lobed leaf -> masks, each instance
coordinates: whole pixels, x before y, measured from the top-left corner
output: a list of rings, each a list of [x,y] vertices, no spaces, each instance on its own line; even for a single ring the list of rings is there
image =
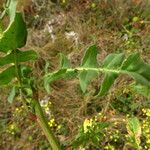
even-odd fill
[[[63,55],[61,55],[61,69],[55,72],[48,74],[46,74],[45,79],[46,87],[48,87],[48,84],[58,79],[65,78],[73,74],[79,74],[78,77],[80,82],[80,86],[83,92],[85,92],[87,87],[91,81],[93,79],[98,76],[98,74],[102,72],[105,75],[99,90],[98,96],[102,96],[106,94],[109,90],[115,81],[117,77],[121,74],[126,74],[133,78],[136,82],[148,87],[149,89],[150,85],[150,65],[146,63],[141,59],[139,54],[138,53],[134,53],[125,58],[125,56],[123,53],[119,54],[111,54],[106,57],[102,62],[102,64],[101,68],[98,64],[97,59],[97,55],[98,51],[95,45],[93,45],[87,49],[81,63],[80,67],[73,68],[72,69],[68,59]]]
[[[30,60],[34,60],[38,58],[36,57],[38,57],[36,52],[32,50],[26,51],[21,51],[17,50],[17,54],[14,54],[13,50],[10,54],[9,54],[4,57],[0,57],[0,66],[2,66],[8,64],[16,62],[15,61],[16,58],[18,62],[25,62]]]
[[[0,85],[5,85],[12,81],[13,78],[16,77],[16,73],[15,66],[12,66],[8,68],[7,69],[0,73]]]
[[[88,70],[89,71],[85,70],[84,70],[80,72],[79,76],[79,80],[81,89],[83,92],[84,94],[86,90],[88,85],[89,85],[90,81],[96,77],[97,77],[98,73],[96,71],[92,71]]]
[[[98,68],[99,64],[98,66],[97,57],[98,51],[96,46],[94,45],[90,47],[86,50],[86,51],[81,63],[81,68],[83,68],[83,70],[80,71],[79,76],[79,80],[81,89],[83,92],[84,94],[85,92],[87,88],[87,87],[91,81],[93,79],[97,77],[98,73],[97,71],[85,70],[84,71],[84,67],[85,69],[88,68]]]
[[[130,55],[129,55],[127,59],[123,62],[121,69],[121,70],[125,71],[123,72],[125,73],[132,77],[136,82],[146,86],[150,88],[150,65],[146,63],[144,63],[142,59],[140,57],[139,53],[135,53]]]
[[[8,13],[10,17],[10,22],[13,22],[15,18],[16,13],[16,9],[18,1],[19,0],[10,0],[9,7],[6,9],[8,9]]]
[[[124,58],[124,54],[120,53],[122,54],[111,54],[106,57],[102,63],[103,64],[103,68],[104,68],[108,69],[108,70],[105,74],[105,76],[100,88],[100,93],[99,91],[98,96],[102,96],[106,94],[111,87],[115,81],[115,80],[118,76],[118,73],[116,73],[118,69],[121,65]],[[109,68],[110,69],[114,69],[115,70],[116,68],[116,72],[109,72]]]
[[[61,53],[60,54],[60,68],[64,69],[71,68],[71,65],[69,61],[65,55]]]
[[[126,126],[128,132],[130,136],[135,137],[135,139],[139,140],[138,139],[140,138],[141,134],[141,126],[139,121],[137,117],[132,117],[134,118],[129,118]]]
[[[60,79],[64,77],[66,72],[66,69],[62,69],[56,72],[52,73],[49,74],[44,77],[44,86],[47,92],[50,93],[51,90],[50,89],[49,84],[54,81]]]
[[[1,38],[0,39],[0,51],[6,53],[11,50],[11,51],[15,49],[23,47],[26,43],[27,36],[27,32],[26,25],[24,21],[21,13],[16,13],[15,17],[13,22],[10,23],[8,27],[3,33]]]
[[[58,71],[51,73],[46,73],[46,75],[44,77],[44,86],[47,92],[50,93],[51,90],[49,84],[50,84],[54,81],[64,78],[64,79],[69,78],[75,77],[77,73],[76,70],[71,70],[71,65],[69,61],[64,54],[60,54],[60,69]]]
[[[52,73],[46,74],[44,77],[44,86],[47,92],[50,93],[51,91],[49,84],[50,84],[55,81],[63,78],[63,79],[75,77],[76,75],[76,71],[74,70],[61,69],[57,71]]]
[[[115,69],[121,66],[122,63],[125,57],[123,53],[119,53],[121,54],[111,54],[106,57],[102,63],[103,63],[103,68]]]
[[[98,51],[96,45],[93,45],[91,46],[86,50],[83,58],[81,63],[81,67],[88,67],[86,68],[93,67],[94,68],[99,66],[97,62],[97,57]]]

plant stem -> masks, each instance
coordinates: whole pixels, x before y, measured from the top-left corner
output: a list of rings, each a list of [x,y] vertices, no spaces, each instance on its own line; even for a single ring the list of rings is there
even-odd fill
[[[60,145],[50,128],[48,124],[48,122],[38,100],[38,96],[35,96],[36,91],[33,89],[32,88],[33,94],[33,103],[35,104],[34,108],[36,117],[37,117],[37,121],[40,126],[42,129],[47,138],[47,139],[49,142],[53,150],[61,150],[61,149]],[[20,94],[22,98],[23,103],[26,105],[26,101],[24,97],[22,96],[23,94],[23,89],[21,76],[21,72],[18,60],[16,59],[18,58],[17,55],[17,50],[14,50],[14,60],[16,72],[16,75],[19,83],[20,89]],[[26,108],[28,108],[27,106]]]
[[[42,109],[39,102],[40,101],[34,100],[35,104],[35,112],[37,119],[38,124],[39,124],[47,138],[47,139],[49,142],[53,150],[61,150],[60,144],[58,142],[56,138],[52,132],[48,124],[48,122]]]

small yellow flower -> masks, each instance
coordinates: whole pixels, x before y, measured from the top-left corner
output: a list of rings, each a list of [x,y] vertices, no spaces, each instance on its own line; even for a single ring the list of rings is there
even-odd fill
[[[95,2],[94,4],[93,2],[91,5],[92,8],[95,8],[96,6]]]
[[[15,129],[15,125],[13,124],[10,125],[10,130],[14,130]]]
[[[150,144],[150,139],[149,140],[148,138],[147,143]]]
[[[54,123],[55,121],[54,117],[53,119],[50,120],[51,123]]]
[[[102,116],[102,113],[98,113],[99,116]]]
[[[118,125],[118,122],[114,122],[114,125]]]
[[[66,0],[62,0],[62,3],[66,3]]]
[[[116,130],[116,133],[119,133],[119,130]]]
[[[57,129],[61,129],[63,127],[60,125],[58,125]]]
[[[91,127],[93,122],[93,120],[91,118],[90,120],[86,119],[85,120],[83,125],[84,129],[84,133],[88,132],[88,127]]]
[[[19,108],[16,108],[15,111],[19,111]]]

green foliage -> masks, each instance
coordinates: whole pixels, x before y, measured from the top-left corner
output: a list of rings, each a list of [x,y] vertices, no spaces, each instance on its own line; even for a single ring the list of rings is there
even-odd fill
[[[80,128],[79,132],[75,138],[75,140],[73,142],[73,146],[76,150],[77,149],[80,147],[80,148],[84,148],[89,144],[94,145],[92,146],[98,147],[98,146],[100,142],[100,139],[101,141],[103,137],[104,139],[104,131],[109,125],[109,123],[107,122],[96,122],[95,120],[91,119],[90,120],[86,119],[85,119],[84,123]]]
[[[60,53],[60,58],[61,62],[60,60],[61,64],[60,62],[60,68],[65,69],[72,67],[71,66],[70,62],[69,61],[64,54]]]
[[[16,14],[16,9],[18,1],[16,0],[9,0],[11,1],[8,0],[7,2],[7,6],[8,5],[6,9],[7,9],[8,13],[8,14],[10,17],[10,22],[13,22],[15,18]]]
[[[146,97],[150,97],[150,88],[148,88],[148,87],[136,84],[135,85],[134,83],[130,85],[132,89],[133,90],[137,93]]]
[[[87,49],[81,63],[80,67],[72,68],[71,68],[67,58],[63,55],[62,54],[61,63],[61,67],[59,70],[52,73],[46,73],[44,80],[45,86],[47,91],[49,92],[49,83],[59,79],[68,77],[68,75],[70,75],[74,74],[78,77],[80,82],[80,86],[83,92],[85,92],[89,83],[91,82],[91,80],[101,73],[104,73],[105,76],[101,84],[99,91],[98,96],[104,96],[108,91],[112,85],[115,81],[116,78],[121,74],[126,74],[133,78],[136,82],[149,88],[150,86],[150,65],[144,62],[140,57],[138,53],[134,53],[125,58],[124,54],[111,54],[106,57],[101,63],[101,67],[97,61],[97,55],[98,51],[95,45],[93,45]]]
[[[134,78],[137,83],[139,83],[143,85],[147,85],[145,86],[150,87],[150,65],[143,62],[143,61],[140,57],[139,53],[135,53],[130,55],[129,55],[127,59],[123,62],[121,69],[125,71],[125,73],[126,73],[130,76]]]
[[[22,47],[26,44],[27,32],[26,25],[24,21],[21,13],[16,13],[16,9],[17,1],[15,0],[11,0],[7,7],[6,9],[7,9],[10,19],[10,22],[6,30],[4,31],[2,31],[0,38],[0,52],[2,52],[7,53],[2,57],[0,57],[0,66],[7,66],[9,67],[0,72],[0,85],[6,85],[10,83],[15,77],[20,78],[20,74],[23,78],[25,76],[24,72],[27,72],[28,68],[23,66],[19,63],[24,62],[31,60],[33,60],[37,59],[37,53],[32,50],[24,51],[19,51],[21,50],[17,49]],[[16,94],[16,89],[17,88],[13,87],[8,98],[8,102],[12,102]],[[19,74],[17,70],[17,69],[21,69],[21,71]],[[26,71],[22,72],[23,68],[25,69],[26,68]]]
[[[26,26],[21,13],[16,13],[16,15],[14,21],[10,22],[10,23],[7,29],[4,31],[0,40],[0,51],[6,53],[11,50],[11,51],[15,49],[23,47],[26,43],[27,33]]]
[[[94,45],[88,48],[86,53],[85,54],[81,63],[81,66],[79,67],[84,68],[98,68],[99,65],[98,64],[96,59],[98,51],[96,46]],[[83,71],[80,71],[79,76],[80,86],[83,92],[85,92],[87,88],[87,87],[91,80],[95,78],[98,74],[98,72],[93,70],[84,70],[83,68]]]
[[[137,138],[139,138],[141,134],[141,129],[139,121],[135,116],[134,118],[130,118],[128,119],[127,128],[128,132],[131,136],[135,136],[135,134]]]
[[[13,78],[16,77],[16,73],[15,66],[12,66],[8,68],[1,73],[0,74],[0,85],[5,85],[12,81]]]
[[[132,94],[133,93],[127,93],[121,94],[123,93],[119,94],[117,93],[115,100],[112,101],[111,105],[112,105],[114,109],[119,110],[117,111],[122,112],[126,114],[130,114],[131,112],[131,114],[135,112],[137,110],[138,104],[135,102],[134,101]]]
[[[34,85],[34,81],[27,75],[31,72],[30,71],[29,67],[20,64],[23,62],[36,59],[37,55],[34,51],[30,51],[22,52],[18,49],[21,48],[26,44],[27,34],[27,29],[21,13],[16,13],[16,4],[17,4],[15,0],[11,0],[10,2],[9,0],[11,7],[10,5],[9,12],[10,22],[6,30],[1,33],[0,38],[0,52],[6,53],[6,55],[2,57],[1,58],[0,64],[1,66],[6,65],[10,66],[10,67],[0,73],[0,85],[8,84],[8,83],[12,81],[12,79],[16,77],[18,84],[17,86],[20,91],[24,105],[27,107],[28,111],[32,112],[37,117],[39,121],[38,121],[42,128],[45,133],[48,137],[49,142],[52,148],[53,149],[57,150],[61,149],[60,146],[52,132],[49,126],[42,109],[38,100],[38,96],[35,96],[36,89]],[[11,104],[16,94],[16,90],[15,86],[14,86],[9,95],[8,100]],[[16,132],[14,125],[11,132],[14,135]]]
[[[34,60],[37,59],[37,53],[35,51],[31,50],[27,51],[23,51],[17,50],[16,52],[17,60],[20,64],[20,62],[25,62],[30,60]],[[1,66],[11,63],[15,63],[15,59],[16,59],[14,56],[14,52],[11,52],[11,53],[7,55],[4,57],[0,57],[0,66]]]
[[[117,70],[118,67],[120,67],[122,60],[123,62],[124,56],[123,54],[111,54],[107,56],[102,63],[103,63],[102,67],[108,69],[112,69],[112,68]],[[103,96],[110,88],[114,82],[115,80],[118,76],[118,74],[114,72],[109,72],[109,71],[105,73],[105,76],[103,81],[101,87],[99,94],[101,96]]]
[[[143,113],[143,114],[145,117],[142,121],[142,133],[144,137],[144,142],[142,144],[146,150],[149,150],[150,148],[150,109],[146,108],[148,109],[142,109]]]
[[[16,95],[16,88],[17,87],[13,86],[10,93],[8,97],[8,102],[11,103],[13,102],[14,98]]]
[[[141,132],[141,126],[139,121],[138,118],[134,117],[135,118],[129,118],[126,126],[128,133],[128,143],[127,144],[132,146],[138,150],[140,150],[140,144],[141,140],[140,142]]]
[[[74,70],[69,70],[67,69],[71,67],[71,66],[69,61],[64,54],[60,54],[60,60],[61,60],[60,64],[60,68],[59,70],[52,73],[46,73],[46,74],[44,78],[44,86],[47,92],[50,93],[51,91],[50,86],[49,88],[49,83],[53,83],[51,82],[58,80],[62,78],[71,78],[76,76],[76,71]]]

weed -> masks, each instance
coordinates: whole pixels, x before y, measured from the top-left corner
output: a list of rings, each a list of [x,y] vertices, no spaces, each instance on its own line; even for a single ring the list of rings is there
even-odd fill
[[[20,95],[21,96],[20,100],[22,101],[23,107],[29,114],[33,121],[37,122],[43,130],[43,131],[47,138],[49,144],[41,142],[45,149],[50,145],[53,150],[57,150],[62,149],[62,147],[57,139],[54,135],[52,127],[62,128],[56,124],[55,118],[51,117],[48,121],[45,114],[43,110],[44,108],[46,112],[48,108],[48,103],[42,107],[39,101],[37,82],[36,83],[35,77],[32,77],[32,70],[34,69],[26,65],[25,62],[29,62],[31,60],[35,60],[39,57],[36,52],[32,50],[22,51],[21,48],[25,46],[27,38],[27,30],[26,25],[20,12],[16,12],[17,2],[10,0],[10,2],[5,13],[8,13],[10,20],[9,24],[6,30],[1,32],[0,41],[0,51],[4,54],[0,58],[0,66],[4,67],[5,65],[6,68],[0,72],[0,85],[3,86],[11,85],[12,88],[7,100],[12,103],[16,95]],[[96,98],[101,96],[102,97],[106,95],[120,74],[127,75],[135,80],[139,84],[148,88],[150,88],[150,65],[144,62],[140,57],[139,53],[132,53],[126,56],[122,53],[112,53],[105,57],[103,61],[99,62],[97,59],[98,49],[95,44],[86,49],[85,53],[81,62],[78,67],[73,67],[68,59],[64,54],[60,54],[60,58],[61,60],[59,69],[53,72],[46,72],[43,78],[44,82],[44,86],[47,92],[51,93],[52,89],[50,87],[51,83],[57,80],[62,79],[79,78],[80,87],[83,93],[87,93],[87,88],[91,81],[100,75],[104,74],[103,80],[99,85],[98,93],[94,93],[92,96]],[[107,143],[102,143],[105,136],[104,131],[108,126],[108,122],[104,121],[98,121],[94,118],[95,119],[86,119],[80,129],[79,133],[76,137],[75,142],[75,147],[85,148],[90,142],[91,147],[98,148],[101,142],[103,147]],[[124,147],[128,145],[137,149],[138,150],[141,148],[141,127],[140,123],[138,119],[134,117],[127,120],[127,124],[126,126],[128,134],[127,135],[127,142]],[[119,132],[113,132],[114,136],[110,136],[110,141],[105,148],[108,149],[115,149],[110,143],[118,143],[119,136]],[[9,127],[8,131],[13,135],[17,135],[20,131],[16,124],[12,123]],[[144,135],[146,139],[146,146],[149,147],[149,130],[145,127]],[[122,100],[122,97],[120,98],[124,105],[130,105],[131,100],[129,95],[129,99]],[[14,114],[22,113],[22,107],[15,109]],[[149,110],[145,110],[146,117],[149,117]],[[132,34],[129,45],[134,45],[132,39]],[[139,20],[135,17],[132,22],[136,22]],[[92,9],[95,9],[96,5],[92,3]],[[27,138],[32,142],[32,137]],[[147,126],[147,122],[144,122],[146,127]],[[114,9],[110,3],[111,9]],[[127,112],[128,108],[124,111]]]

